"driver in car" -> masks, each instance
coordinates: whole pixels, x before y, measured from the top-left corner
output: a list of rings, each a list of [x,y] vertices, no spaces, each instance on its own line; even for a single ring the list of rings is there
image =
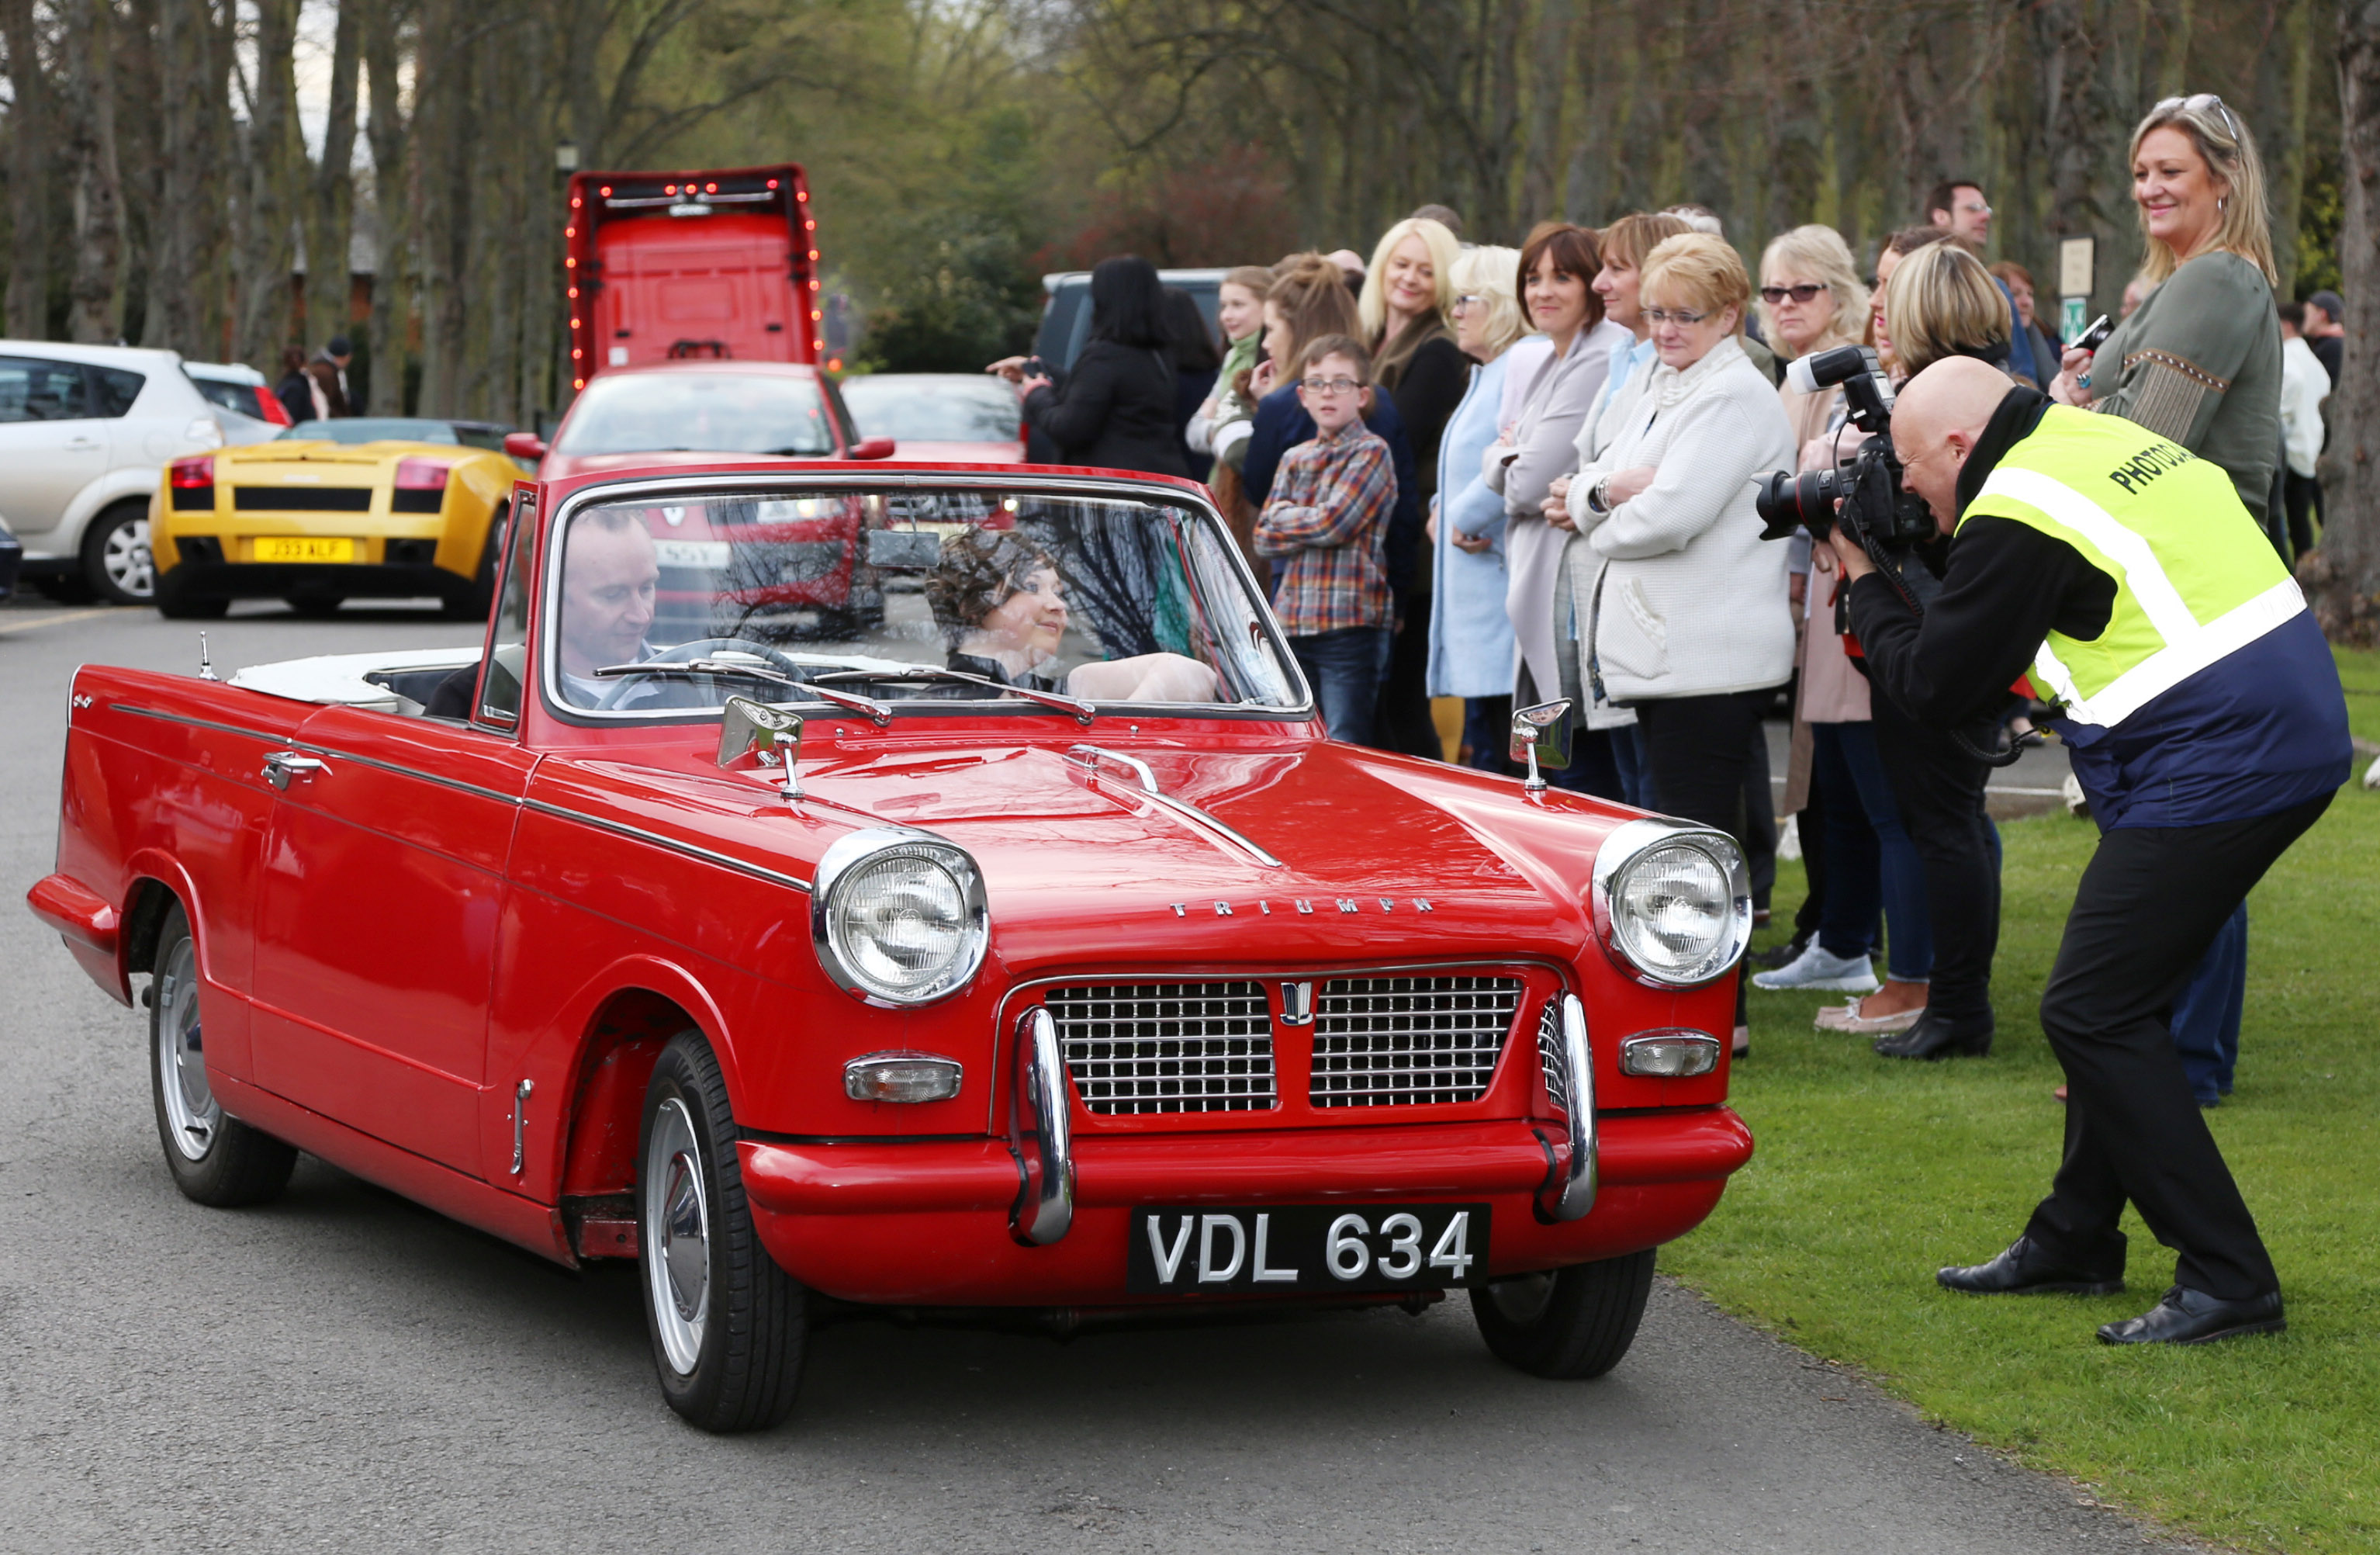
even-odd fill
[[[559,652],[561,689],[565,699],[574,706],[593,708],[618,686],[618,682],[596,677],[598,668],[640,662],[655,651],[645,638],[653,620],[660,571],[654,541],[635,509],[598,506],[585,509],[571,524],[562,582]],[[662,683],[646,679],[623,689],[611,705],[619,709],[662,696]]]
[[[1224,700],[1218,679],[1208,667],[1184,655],[1164,652],[1079,664],[1060,681],[1039,672],[1058,656],[1069,618],[1055,564],[1047,553],[1015,532],[969,528],[944,540],[938,566],[925,586],[929,606],[951,643],[947,667],[985,676],[1003,685],[1099,700],[1185,702]]]

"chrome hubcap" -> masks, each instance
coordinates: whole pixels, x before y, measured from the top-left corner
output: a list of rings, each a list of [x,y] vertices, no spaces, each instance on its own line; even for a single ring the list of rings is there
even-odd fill
[[[153,591],[154,577],[149,522],[144,518],[119,525],[106,536],[102,559],[103,570],[114,584],[127,593],[145,598]]]
[[[674,1370],[684,1376],[694,1372],[707,1328],[709,1269],[708,1217],[698,1144],[685,1101],[673,1096],[656,1110],[642,1173],[643,1217],[646,1233],[644,1254],[651,1306],[663,1349]]]
[[[195,1163],[206,1158],[219,1132],[224,1113],[212,1091],[206,1070],[192,941],[180,940],[156,980],[155,996],[160,1014],[156,1037],[162,1092],[171,1141],[184,1158]]]

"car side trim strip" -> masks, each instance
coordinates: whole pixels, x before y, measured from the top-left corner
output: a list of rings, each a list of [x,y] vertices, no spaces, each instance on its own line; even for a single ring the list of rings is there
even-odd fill
[[[248,737],[350,760],[398,775],[502,803],[519,806],[739,872],[808,894],[812,891],[811,883],[795,876],[697,844],[544,801],[512,795],[327,746],[285,739],[280,735],[128,704],[110,703],[111,711]]]

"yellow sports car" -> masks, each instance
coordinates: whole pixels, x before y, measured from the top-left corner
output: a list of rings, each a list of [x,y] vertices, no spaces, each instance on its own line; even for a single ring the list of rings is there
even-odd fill
[[[520,465],[503,452],[504,428],[487,423],[437,419],[358,418],[299,423],[273,440],[176,460],[166,468],[151,527],[158,609],[168,618],[219,618],[235,598],[281,598],[304,614],[330,614],[347,598],[439,597],[449,620],[485,620],[490,605],[494,564]]]

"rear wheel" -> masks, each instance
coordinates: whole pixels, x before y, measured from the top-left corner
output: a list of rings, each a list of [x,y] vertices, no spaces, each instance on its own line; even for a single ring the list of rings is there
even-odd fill
[[[1655,1263],[1654,1248],[1621,1257],[1497,1281],[1471,1292],[1475,1318],[1490,1351],[1509,1365],[1536,1377],[1565,1379],[1594,1378],[1609,1372],[1625,1355],[1636,1333],[1651,1285]]]
[[[217,619],[226,614],[230,601],[227,597],[207,595],[195,592],[188,587],[185,569],[176,567],[159,576],[156,582],[154,601],[161,614],[167,619]]]
[[[193,941],[185,911],[177,905],[170,910],[160,935],[151,987],[152,1099],[165,1160],[179,1190],[191,1200],[212,1207],[228,1208],[263,1203],[278,1197],[291,1177],[298,1153],[295,1148],[225,1114],[213,1093],[207,1068]]]
[[[447,621],[486,623],[492,610],[494,594],[496,565],[504,537],[504,514],[502,509],[490,523],[473,580],[468,583],[452,585],[442,600],[442,617]]]
[[[672,1040],[657,1062],[648,1091],[640,1136],[638,1200],[645,1309],[662,1391],[673,1410],[706,1431],[727,1433],[766,1428],[783,1420],[795,1403],[806,1349],[807,1319],[804,1289],[779,1267],[757,1237],[741,1180],[736,1130],[715,1056],[699,1034],[689,1030]]]
[[[155,593],[155,574],[151,553],[148,505],[144,498],[113,504],[94,517],[86,530],[81,550],[83,580],[102,601],[118,604],[150,604]]]

